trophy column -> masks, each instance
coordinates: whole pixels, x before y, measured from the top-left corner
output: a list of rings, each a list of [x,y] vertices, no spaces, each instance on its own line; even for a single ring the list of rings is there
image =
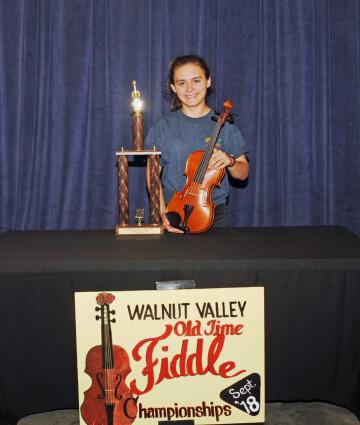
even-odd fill
[[[118,162],[117,160],[118,168],[118,188],[119,210],[119,221],[120,225],[125,225],[129,224],[129,207],[128,184],[128,157],[124,155],[118,155]]]
[[[150,168],[150,209],[151,223],[154,225],[161,225],[160,202],[160,159],[158,154],[153,154],[149,156]]]
[[[143,150],[143,124],[142,101],[140,97],[140,92],[136,90],[136,82],[133,81],[132,103],[133,109],[132,119],[133,141],[133,150],[124,150],[124,148],[116,152],[118,168],[118,190],[119,212],[119,224],[116,225],[115,232],[116,236],[126,235],[153,234],[163,234],[163,229],[161,224],[160,203],[160,156],[161,152],[154,147],[153,151]],[[137,207],[135,218],[137,224],[130,224],[129,217],[129,173],[128,160],[129,156],[136,156],[138,155],[147,156],[150,169],[150,224],[143,224],[144,218],[144,210]]]

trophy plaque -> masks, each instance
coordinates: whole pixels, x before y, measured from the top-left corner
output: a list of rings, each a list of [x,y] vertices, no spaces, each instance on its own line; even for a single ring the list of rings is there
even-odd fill
[[[133,150],[126,150],[122,147],[119,151],[116,152],[118,168],[118,190],[119,212],[119,224],[116,225],[115,232],[116,236],[129,235],[159,235],[164,233],[160,212],[160,161],[159,157],[161,152],[156,150],[156,146],[151,150],[143,150],[143,103],[141,99],[140,93],[136,88],[136,81],[133,81],[132,104],[133,109],[132,118]],[[128,158],[138,155],[147,156],[150,169],[150,224],[144,224],[144,209],[136,207],[135,224],[130,224],[129,215],[129,180],[128,175],[129,163]]]

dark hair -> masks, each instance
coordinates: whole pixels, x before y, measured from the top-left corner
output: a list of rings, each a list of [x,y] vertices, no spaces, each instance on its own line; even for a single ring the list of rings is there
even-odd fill
[[[203,58],[196,55],[184,55],[176,58],[171,62],[169,70],[168,81],[165,82],[164,89],[165,94],[170,103],[171,110],[174,111],[182,107],[182,105],[176,93],[174,93],[171,87],[171,84],[174,84],[174,73],[177,68],[190,63],[198,65],[204,72],[207,81],[211,76],[209,68],[206,62]],[[206,99],[212,92],[211,86],[207,88]]]

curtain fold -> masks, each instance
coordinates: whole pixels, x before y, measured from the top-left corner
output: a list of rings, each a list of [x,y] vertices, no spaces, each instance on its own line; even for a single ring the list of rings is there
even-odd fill
[[[144,121],[146,133],[153,122],[169,108],[162,94],[162,83],[166,79],[170,60],[180,54],[194,53],[205,57],[213,73],[215,93],[209,103],[220,111],[224,98],[231,98],[235,106],[236,120],[248,144],[251,172],[247,183],[233,183],[230,200],[231,222],[234,226],[276,226],[333,224],[344,225],[360,235],[360,151],[358,138],[360,127],[360,23],[359,0],[184,0],[140,0],[136,2],[125,0],[0,0],[0,231],[19,229],[62,229],[113,228],[118,218],[116,151],[122,146],[128,150],[132,145],[131,99],[132,79],[136,80],[145,102]],[[130,166],[130,218],[135,208],[148,208],[143,164],[135,162]]]

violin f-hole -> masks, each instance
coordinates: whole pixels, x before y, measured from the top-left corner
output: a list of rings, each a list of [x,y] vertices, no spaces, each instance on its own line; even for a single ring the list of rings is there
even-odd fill
[[[121,400],[122,400],[122,395],[120,394],[118,394],[118,389],[120,385],[122,380],[122,377],[119,373],[118,375],[117,373],[116,378],[118,381],[118,382],[115,388],[114,393],[116,399]]]
[[[99,372],[96,375],[96,379],[100,388],[102,392],[97,396],[100,400],[105,398],[105,390],[100,380],[101,379],[103,378],[103,373]]]

